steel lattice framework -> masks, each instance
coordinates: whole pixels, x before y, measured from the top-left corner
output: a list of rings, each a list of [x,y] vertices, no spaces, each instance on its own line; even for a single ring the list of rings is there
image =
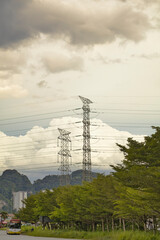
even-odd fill
[[[92,178],[91,173],[91,154],[90,137],[90,108],[89,104],[93,103],[92,102],[92,101],[88,99],[81,96],[79,96],[79,97],[83,103],[83,108],[82,106],[83,112],[83,171],[82,180],[85,181],[91,181]]]
[[[69,132],[63,129],[58,128],[60,135],[58,138],[58,146],[60,141],[60,151],[58,153],[58,160],[60,155],[60,168],[59,166],[60,174],[60,185],[62,186],[71,184],[70,183],[70,160],[71,156],[70,152],[71,146],[71,141],[70,136],[69,136],[71,132]]]

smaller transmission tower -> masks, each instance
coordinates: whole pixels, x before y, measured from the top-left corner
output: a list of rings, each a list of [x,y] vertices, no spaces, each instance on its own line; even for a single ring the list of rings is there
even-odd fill
[[[82,180],[85,181],[91,181],[92,177],[91,176],[91,155],[90,138],[90,108],[89,104],[93,103],[92,102],[92,101],[88,99],[81,96],[79,96],[81,100],[83,103],[83,108],[82,106],[83,112],[83,171]]]
[[[58,153],[58,160],[60,155],[60,168],[59,166],[60,174],[60,185],[62,186],[69,185],[70,183],[70,163],[71,153],[70,155],[71,141],[69,134],[71,133],[63,129],[58,128],[60,135],[58,138],[58,146],[59,144],[59,139],[60,141],[60,151]]]

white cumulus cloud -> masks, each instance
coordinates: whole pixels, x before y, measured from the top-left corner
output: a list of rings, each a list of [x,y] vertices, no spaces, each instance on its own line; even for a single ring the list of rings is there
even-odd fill
[[[11,168],[12,169],[16,169],[29,175],[33,179],[35,179],[34,174],[35,170],[37,178],[37,173],[40,178],[45,174],[46,170],[52,172],[58,171],[59,164],[57,161],[57,156],[60,149],[57,145],[57,138],[59,134],[58,128],[65,129],[71,132],[70,136],[72,141],[72,148],[71,152],[72,158],[71,171],[82,168],[82,156],[83,158],[82,149],[83,140],[82,137],[82,122],[80,118],[66,117],[61,118],[52,120],[47,128],[43,128],[39,126],[34,127],[23,136],[19,136],[15,137],[6,135],[0,131],[0,159],[1,171]],[[121,162],[123,158],[123,154],[120,152],[118,147],[115,143],[126,144],[127,137],[132,137],[139,141],[143,140],[144,136],[140,135],[133,135],[128,132],[120,131],[115,129],[111,127],[107,124],[98,119],[92,119],[91,132],[91,139],[92,157],[93,171],[99,171],[104,172],[110,170],[110,164],[116,164]],[[43,170],[43,175],[40,174]]]

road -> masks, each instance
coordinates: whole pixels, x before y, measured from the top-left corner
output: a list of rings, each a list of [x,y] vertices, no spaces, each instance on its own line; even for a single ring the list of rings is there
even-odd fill
[[[7,235],[5,231],[0,231],[0,240],[51,240],[49,239],[57,240],[61,240],[59,239],[64,240],[68,240],[70,239],[58,238],[51,238],[39,237],[35,237],[20,235]],[[74,240],[76,240],[75,238]]]

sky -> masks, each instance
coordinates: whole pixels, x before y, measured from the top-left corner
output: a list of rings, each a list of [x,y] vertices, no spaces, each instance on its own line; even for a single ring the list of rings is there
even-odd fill
[[[92,102],[91,106],[91,142],[93,170],[107,173],[111,169],[109,164],[118,164],[124,159],[115,143],[126,144],[127,137],[132,137],[142,142],[145,136],[153,133],[151,126],[158,126],[160,118],[160,19],[160,0],[86,0],[82,1],[72,0],[30,0],[26,1],[16,0],[0,0],[0,135],[0,173],[9,168],[16,169],[25,174],[32,180],[43,177],[47,174],[58,173],[57,154],[59,150],[57,146],[58,127],[71,131],[72,147],[72,156],[71,171],[82,168],[82,137],[75,137],[82,134],[82,103],[78,96],[88,97]]]

